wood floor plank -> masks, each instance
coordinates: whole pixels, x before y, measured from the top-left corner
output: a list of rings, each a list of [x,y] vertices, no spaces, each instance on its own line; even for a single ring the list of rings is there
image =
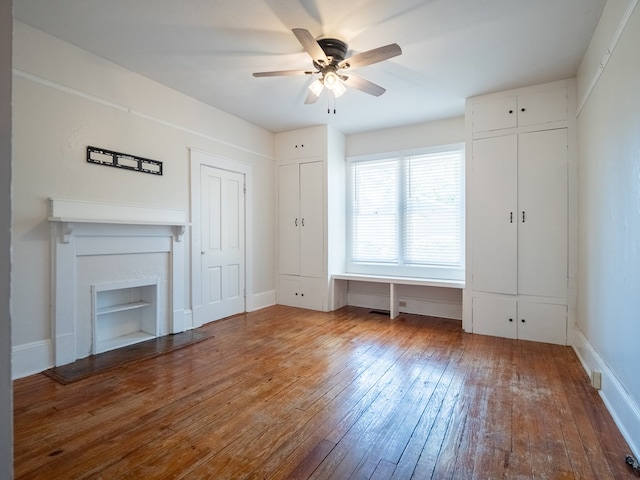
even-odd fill
[[[255,479],[347,479],[595,478],[602,479],[636,478],[623,462],[628,448],[571,348],[466,334],[460,330],[460,322],[405,314],[393,320],[354,306],[328,313],[276,306],[204,325],[208,339],[184,349],[91,376],[65,387],[40,374],[14,381],[15,479],[89,478],[130,479],[180,478]]]

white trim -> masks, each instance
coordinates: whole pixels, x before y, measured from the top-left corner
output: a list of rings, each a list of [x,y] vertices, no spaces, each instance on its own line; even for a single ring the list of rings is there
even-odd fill
[[[194,329],[202,325],[201,271],[200,244],[201,239],[200,230],[200,186],[201,166],[207,166],[243,174],[246,188],[245,199],[245,311],[249,311],[249,299],[253,294],[253,166],[248,164],[213,154],[190,148],[191,208],[191,275],[191,295],[193,316],[192,325]]]
[[[456,142],[454,143],[419,147],[408,149],[403,149],[377,153],[360,155],[353,155],[346,157],[347,163],[355,162],[391,159],[401,156],[406,156],[421,155],[460,150],[464,151],[466,147],[465,142]]]
[[[333,274],[331,278],[338,280],[349,280],[380,283],[390,283],[402,285],[412,285],[436,287],[463,289],[465,288],[465,280],[453,280],[433,279],[410,277],[388,276],[359,274],[345,273],[343,274]]]
[[[576,328],[573,347],[588,376],[595,370],[602,373],[602,388],[599,393],[620,431],[636,457],[640,457],[640,445],[638,441],[640,437],[640,406],[633,399],[597,351],[580,330]]]
[[[598,68],[594,74],[582,98],[579,100],[576,112],[576,116],[580,115],[582,109],[588,100],[592,92],[597,84],[609,61],[616,47],[633,12],[640,0],[630,0],[629,4],[623,16],[622,17],[606,51],[601,60]]]
[[[53,345],[51,339],[19,345],[12,348],[12,377],[14,380],[38,373],[53,366]]]
[[[165,126],[223,145],[266,159],[273,160],[271,156],[265,154],[202,132],[171,122],[131,108],[125,105],[114,102],[83,92],[71,87],[66,86],[51,80],[14,68],[12,71],[15,76],[23,78],[47,87],[88,100],[101,105],[131,114],[149,121]]]

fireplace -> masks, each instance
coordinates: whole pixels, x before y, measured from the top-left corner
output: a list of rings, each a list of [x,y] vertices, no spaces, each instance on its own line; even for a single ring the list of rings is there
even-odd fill
[[[50,199],[52,261],[52,323],[55,365],[60,366],[85,357],[163,335],[180,332],[190,327],[185,320],[184,296],[185,260],[183,236],[186,228],[185,215],[183,211],[128,205]]]

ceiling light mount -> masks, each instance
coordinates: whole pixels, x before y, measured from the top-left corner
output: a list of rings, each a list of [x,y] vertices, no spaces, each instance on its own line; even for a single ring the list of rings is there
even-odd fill
[[[331,66],[337,67],[339,63],[343,61],[346,57],[348,47],[346,43],[340,40],[332,38],[322,38],[317,40],[318,44],[324,52],[329,62],[328,64],[323,65],[318,62],[318,59],[314,59],[313,64],[319,70]]]

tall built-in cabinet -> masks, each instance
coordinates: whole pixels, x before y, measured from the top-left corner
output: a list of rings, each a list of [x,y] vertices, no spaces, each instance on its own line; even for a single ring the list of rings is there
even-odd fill
[[[276,134],[276,147],[278,190],[278,280],[277,300],[279,304],[326,311],[332,310],[334,303],[330,286],[330,277],[335,265],[344,265],[344,234],[345,230],[344,195],[344,136],[329,126],[318,126]]]
[[[571,343],[572,308],[571,277],[574,249],[572,243],[573,221],[569,211],[575,206],[571,199],[574,174],[573,149],[574,86],[570,80],[467,99],[466,111],[467,137],[467,262],[463,322],[464,329],[474,333],[560,344]]]

